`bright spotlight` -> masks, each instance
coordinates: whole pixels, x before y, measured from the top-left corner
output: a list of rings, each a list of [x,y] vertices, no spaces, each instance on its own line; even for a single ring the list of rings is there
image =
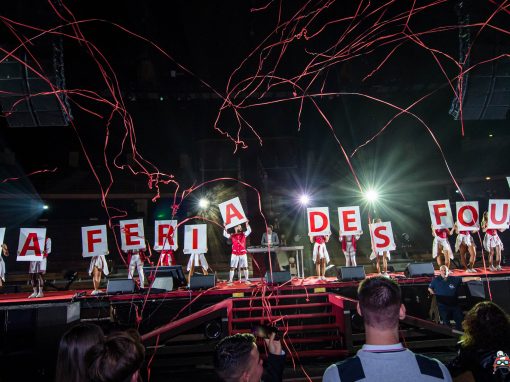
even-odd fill
[[[371,190],[367,190],[364,195],[365,198],[368,202],[373,203],[377,201],[379,196],[378,192],[376,190],[370,189]]]
[[[208,199],[202,198],[199,201],[199,207],[202,209],[207,209],[209,207],[210,203]]]
[[[299,201],[303,206],[307,206],[309,204],[310,200],[309,196],[305,194],[304,194],[300,196]]]
[[[49,209],[49,205],[45,204],[43,205],[42,206],[43,211],[44,210],[48,210]]]

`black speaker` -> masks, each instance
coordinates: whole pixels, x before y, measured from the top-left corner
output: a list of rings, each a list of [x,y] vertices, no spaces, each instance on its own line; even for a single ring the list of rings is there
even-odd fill
[[[338,276],[337,276],[339,280],[343,281],[362,280],[366,278],[365,272],[363,266],[350,266],[352,267],[344,266],[340,266],[342,267],[338,267]]]
[[[404,273],[407,278],[411,277],[430,276],[434,277],[434,268],[433,263],[409,263],[406,267]]]
[[[135,289],[135,284],[133,279],[109,279],[108,281],[106,294],[110,294],[133,293]]]
[[[284,271],[272,272],[272,275],[268,270],[265,275],[265,279],[268,284],[280,284],[285,283],[291,280],[291,275],[289,271]]]
[[[215,274],[211,274],[209,275],[195,275],[191,276],[189,288],[193,290],[202,289],[208,289],[214,287],[216,283],[216,279]]]

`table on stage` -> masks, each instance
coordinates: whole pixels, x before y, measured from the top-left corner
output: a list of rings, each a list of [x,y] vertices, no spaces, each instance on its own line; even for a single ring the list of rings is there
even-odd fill
[[[304,246],[271,246],[269,249],[270,252],[294,252],[296,261],[297,270],[297,274],[298,278],[304,278],[304,263],[303,256]],[[268,246],[253,246],[247,248],[248,253],[263,253],[268,251]]]

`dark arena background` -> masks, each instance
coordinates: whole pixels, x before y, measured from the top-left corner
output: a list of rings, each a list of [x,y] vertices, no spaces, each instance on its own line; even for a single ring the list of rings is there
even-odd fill
[[[395,245],[387,271],[401,286],[408,316],[401,323],[401,339],[409,348],[446,361],[453,356],[460,333],[439,323],[426,288],[439,267],[432,258],[431,218],[428,201],[448,200],[455,216],[457,201],[478,201],[480,219],[490,200],[510,200],[510,122],[510,2],[501,0],[339,1],[241,0],[113,1],[16,0],[0,2],[0,228],[4,228],[5,281],[0,291],[0,381],[53,381],[59,337],[77,322],[95,322],[107,333],[130,328],[138,329],[146,349],[143,381],[214,381],[212,352],[218,340],[230,334],[248,332],[255,323],[278,326],[287,358],[285,381],[320,381],[326,366],[355,353],[364,342],[363,322],[356,312],[356,287],[361,279],[378,273],[370,257],[373,240],[368,222],[377,217],[391,223]],[[503,250],[502,270],[490,270],[481,230],[473,235],[477,247],[475,269],[479,280],[462,283],[458,297],[464,312],[481,300],[492,300],[510,313],[510,256]],[[247,239],[250,284],[228,282],[232,244],[223,236],[224,222],[218,204],[238,197],[253,232]],[[21,228],[45,228],[51,244],[42,298],[28,298],[32,290],[22,246]],[[99,294],[94,294],[88,259],[83,257],[82,227],[106,225],[110,274],[102,279]],[[122,248],[121,221],[142,218],[147,255],[144,286],[128,281],[128,258]],[[328,206],[331,236],[327,246],[330,258],[324,279],[317,278],[308,233],[307,208]],[[347,269],[339,238],[338,207],[359,206],[363,233],[357,245],[358,269]],[[185,225],[206,224],[209,278],[198,269],[188,286],[186,267],[189,257],[185,241]],[[155,221],[178,220],[174,268],[157,267],[159,251],[155,250]],[[270,224],[281,242],[277,247],[262,246],[260,238]],[[456,252],[451,267],[456,276],[474,276],[464,271]],[[510,248],[510,230],[499,232],[504,248]]]

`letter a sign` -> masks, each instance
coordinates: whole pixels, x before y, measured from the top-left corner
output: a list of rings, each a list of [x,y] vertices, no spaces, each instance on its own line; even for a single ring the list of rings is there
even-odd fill
[[[238,197],[236,197],[225,202],[219,204],[219,209],[225,225],[226,229],[236,226],[245,222],[248,220],[244,212],[240,201]]]
[[[43,261],[43,253],[45,246],[46,228],[21,228],[20,231],[17,260],[18,261]]]

